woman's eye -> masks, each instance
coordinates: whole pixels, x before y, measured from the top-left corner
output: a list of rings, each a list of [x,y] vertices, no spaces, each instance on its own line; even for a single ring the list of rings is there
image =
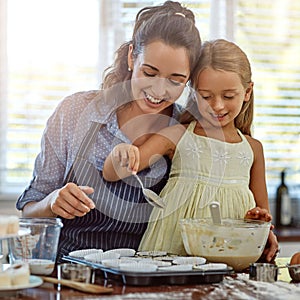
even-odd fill
[[[148,77],[152,77],[156,76],[156,74],[145,72],[147,71],[143,71],[143,74]]]
[[[182,85],[182,83],[178,81],[173,79],[169,79],[169,80],[173,85],[178,86]]]

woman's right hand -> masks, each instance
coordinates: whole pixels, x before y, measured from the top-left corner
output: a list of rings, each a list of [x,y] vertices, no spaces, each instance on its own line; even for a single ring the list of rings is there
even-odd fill
[[[87,214],[90,210],[95,208],[95,203],[86,195],[88,195],[94,192],[93,188],[86,186],[78,186],[73,183],[68,183],[63,187],[55,192],[52,196],[50,202],[50,207],[53,214],[57,216],[60,216],[67,219],[72,219],[76,217],[81,217]]]

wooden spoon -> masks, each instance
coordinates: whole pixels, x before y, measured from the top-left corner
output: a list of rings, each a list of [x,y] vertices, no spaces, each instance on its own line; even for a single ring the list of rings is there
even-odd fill
[[[61,279],[59,280],[55,278],[42,276],[40,277],[44,280],[43,281],[56,284],[60,284],[83,292],[92,293],[110,293],[114,290],[111,288],[109,288],[94,284],[91,284],[73,281],[71,280]]]

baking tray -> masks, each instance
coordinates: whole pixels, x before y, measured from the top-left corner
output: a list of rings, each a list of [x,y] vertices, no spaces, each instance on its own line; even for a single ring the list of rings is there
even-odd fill
[[[222,281],[225,275],[229,275],[234,273],[233,268],[229,267],[224,270],[216,270],[202,271],[197,269],[189,271],[157,271],[149,273],[133,272],[122,271],[116,268],[109,268],[101,264],[97,263],[90,262],[83,259],[69,256],[63,256],[63,260],[75,263],[82,264],[89,266],[94,269],[98,269],[102,271],[105,279],[109,279],[112,273],[115,280],[116,276],[119,277],[124,285],[144,286],[155,285],[176,285],[199,284],[204,284],[217,283]]]

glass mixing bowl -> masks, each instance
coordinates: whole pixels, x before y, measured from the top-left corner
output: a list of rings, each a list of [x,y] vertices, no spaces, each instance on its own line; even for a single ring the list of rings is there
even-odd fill
[[[180,219],[181,232],[184,246],[186,251],[189,255],[205,257],[209,262],[221,262],[233,267],[237,272],[248,268],[250,263],[256,262],[261,255],[266,244],[271,224],[272,223],[254,220],[234,219],[223,219],[220,225],[213,224],[211,219]]]

